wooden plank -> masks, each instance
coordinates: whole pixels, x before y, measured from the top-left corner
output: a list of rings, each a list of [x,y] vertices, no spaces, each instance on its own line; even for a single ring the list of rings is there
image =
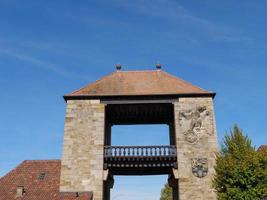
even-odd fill
[[[177,99],[149,99],[143,100],[145,99],[135,100],[129,100],[131,99],[125,100],[114,100],[110,99],[112,100],[101,100],[100,102],[107,105],[122,104],[145,104],[158,103],[156,104],[161,103],[159,104],[168,103],[172,103],[178,101]]]

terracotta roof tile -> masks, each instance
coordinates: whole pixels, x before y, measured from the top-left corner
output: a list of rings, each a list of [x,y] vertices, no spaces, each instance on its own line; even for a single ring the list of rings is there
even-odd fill
[[[267,145],[261,145],[258,149],[257,151],[260,152],[266,152],[267,154]]]
[[[0,200],[62,200],[92,200],[92,192],[81,193],[77,198],[75,193],[59,193],[60,172],[61,164],[60,160],[41,160],[37,161],[24,161],[14,169],[0,179]],[[16,197],[16,190],[18,186],[23,186],[25,190],[25,194],[21,197]],[[42,172],[46,173],[44,180],[37,179]]]
[[[152,70],[148,71],[118,71],[106,76],[101,79],[90,84],[65,96],[65,98],[79,96],[118,96],[141,95],[176,95],[197,94],[201,95],[206,94],[214,95],[214,93],[210,91],[205,90],[191,84],[181,79],[167,73],[161,70]]]

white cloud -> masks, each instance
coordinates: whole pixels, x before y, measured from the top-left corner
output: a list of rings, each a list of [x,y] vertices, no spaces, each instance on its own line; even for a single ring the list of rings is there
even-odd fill
[[[201,29],[201,33],[205,33],[213,39],[216,40],[227,41],[231,42],[236,41],[250,42],[253,40],[248,37],[243,35],[235,28],[220,24],[212,21],[206,18],[199,16],[197,16],[178,3],[178,1],[172,0],[138,0],[133,1],[123,0],[112,0],[112,4],[120,8],[125,9],[130,12],[157,18],[163,19],[178,25],[179,22],[179,28],[186,26],[191,27],[197,29]]]
[[[13,57],[21,61],[23,61],[34,64],[34,66],[42,69],[51,71],[57,74],[67,78],[75,78],[84,79],[88,79],[88,77],[83,76],[72,73],[66,70],[59,66],[52,63],[50,63],[46,61],[38,59],[32,56],[16,52],[15,50],[8,48],[0,48],[0,54],[2,54]]]

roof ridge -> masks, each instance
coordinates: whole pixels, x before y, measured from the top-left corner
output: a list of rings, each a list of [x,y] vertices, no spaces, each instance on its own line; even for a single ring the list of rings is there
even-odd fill
[[[163,71],[161,70],[156,69],[154,70],[121,70],[114,72],[116,73],[117,72],[121,73],[122,71],[122,73],[127,72],[152,72]]]

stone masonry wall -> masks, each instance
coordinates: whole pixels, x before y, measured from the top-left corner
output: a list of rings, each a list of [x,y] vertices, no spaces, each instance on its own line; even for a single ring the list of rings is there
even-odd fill
[[[62,160],[60,184],[60,192],[72,192],[93,191],[94,200],[102,200],[103,184],[103,158],[104,136],[104,105],[98,100],[68,100],[67,105],[65,122],[63,151]]]
[[[179,200],[216,200],[216,195],[212,187],[212,179],[214,174],[215,158],[215,154],[218,150],[217,136],[215,122],[213,103],[213,99],[209,97],[205,97],[203,98],[181,98],[176,102],[174,103],[175,117],[175,125],[176,139],[178,162],[178,178]]]

